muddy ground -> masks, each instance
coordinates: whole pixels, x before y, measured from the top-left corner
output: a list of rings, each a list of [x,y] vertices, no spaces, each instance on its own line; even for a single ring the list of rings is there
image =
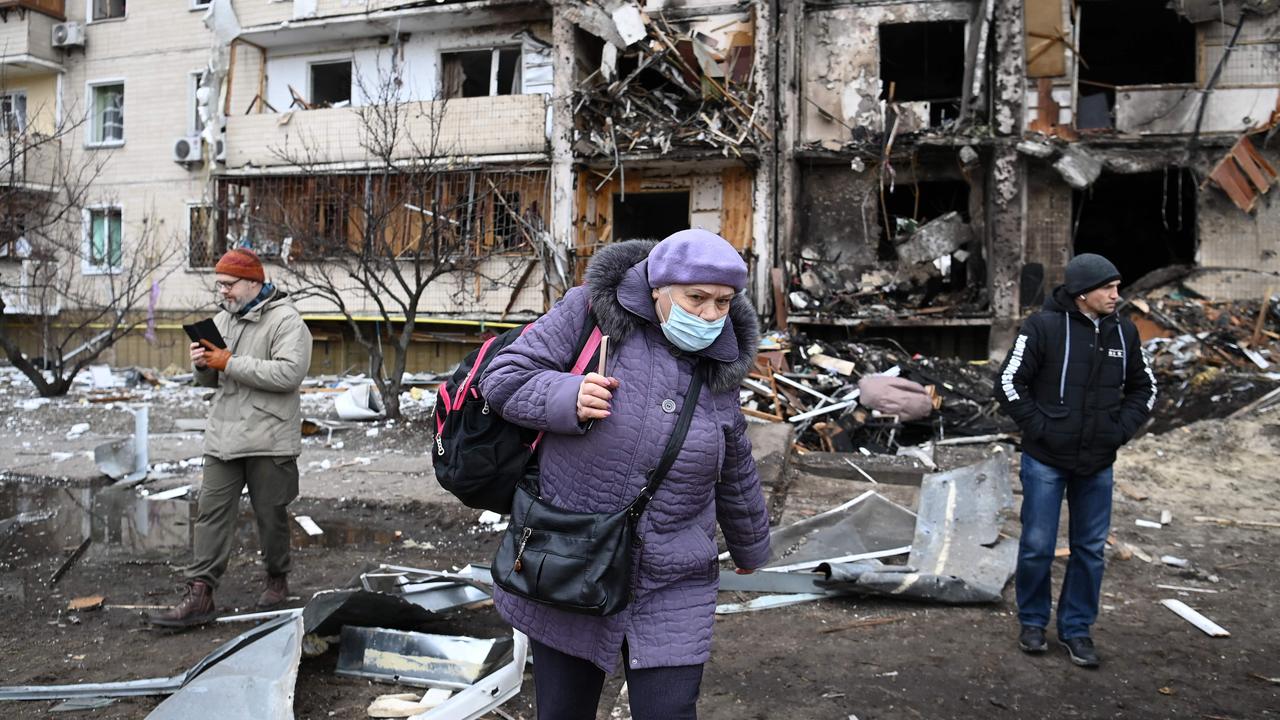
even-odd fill
[[[1280,521],[1280,417],[1279,413],[1249,421],[1212,421],[1141,439],[1126,451],[1116,470],[1128,493],[1117,492],[1113,525],[1117,539],[1157,559],[1153,564],[1111,553],[1095,637],[1105,662],[1097,672],[1074,668],[1059,648],[1036,658],[1018,652],[1011,586],[998,606],[950,607],[876,599],[844,598],[721,618],[703,686],[700,717],[716,720],[763,718],[1280,718],[1280,580],[1272,569],[1280,547],[1280,529],[1252,529],[1195,521],[1197,515],[1272,522]],[[0,446],[12,449],[0,466],[21,469],[0,477],[0,520],[23,511],[59,508],[58,519],[26,526],[0,542],[0,676],[4,685],[100,682],[173,675],[245,628],[219,624],[179,635],[148,630],[136,609],[112,608],[121,605],[160,605],[176,600],[185,536],[182,529],[141,540],[128,519],[137,490],[111,492],[86,487],[91,473],[76,470],[86,446],[128,428],[118,409],[100,410],[70,400],[6,416]],[[300,604],[314,590],[345,586],[371,561],[440,569],[488,560],[499,535],[434,489],[419,442],[426,429],[413,422],[381,428],[377,436],[347,430],[338,449],[331,438],[309,441],[302,458],[304,496],[291,508],[325,527],[324,545],[309,544],[299,529],[291,584]],[[294,704],[298,718],[362,718],[371,699],[398,688],[333,675],[337,653],[331,652],[302,662]],[[872,487],[866,482],[793,473],[769,488],[785,523],[840,503]],[[227,611],[250,606],[260,587],[252,529],[244,524],[234,562],[216,598]],[[491,608],[447,615],[424,630],[497,637],[504,629]],[[198,468],[177,466],[178,460],[198,455],[199,436],[175,434],[159,445],[175,465],[169,478],[148,485],[150,491],[198,480]],[[1232,632],[1232,637],[1213,640],[1156,603],[1167,597],[1180,598]],[[142,718],[160,699],[139,697],[79,715],[99,718]],[[100,538],[54,587],[48,580],[85,533],[96,528]],[[44,717],[55,702],[0,703],[2,718]],[[70,598],[104,593],[107,609],[73,614],[64,610]],[[513,717],[533,718],[529,675],[520,695],[502,708]],[[67,424],[91,414],[97,439],[65,441]],[[151,511],[158,524],[189,517],[188,498]],[[915,505],[915,488],[880,484],[874,488],[908,507]],[[1173,513],[1173,522],[1159,530],[1136,527],[1135,518],[1158,520],[1163,509]],[[606,689],[600,717],[608,717],[621,683],[613,678]],[[1161,555],[1185,557],[1188,569],[1163,565]],[[1158,588],[1159,583],[1217,591],[1193,593]],[[892,620],[875,626],[847,627],[869,617]],[[172,431],[161,411],[157,433]],[[198,399],[181,412],[198,417]],[[724,603],[750,597],[721,593]]]

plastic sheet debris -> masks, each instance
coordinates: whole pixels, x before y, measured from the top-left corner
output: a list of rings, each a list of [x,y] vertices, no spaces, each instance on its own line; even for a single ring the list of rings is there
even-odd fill
[[[922,483],[915,532],[906,568],[886,566],[871,560],[852,564],[836,562],[826,563],[820,568],[829,578],[818,585],[841,592],[884,595],[952,603],[996,602],[1015,569],[1018,542],[1002,535],[1000,529],[1006,513],[1012,510],[1013,500],[1007,459],[997,457],[978,464],[943,473],[926,475]]]
[[[365,383],[353,385],[344,392],[335,397],[335,409],[340,419],[348,421],[369,420],[380,418],[383,414],[383,410],[380,399],[372,384]]]
[[[336,674],[421,687],[439,687],[451,689],[465,689],[509,660],[514,643],[510,638],[483,639],[361,627],[347,626],[342,629]]]

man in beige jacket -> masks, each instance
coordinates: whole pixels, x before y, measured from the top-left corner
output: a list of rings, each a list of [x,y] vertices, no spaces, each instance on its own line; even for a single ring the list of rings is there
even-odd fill
[[[186,568],[187,591],[179,605],[151,619],[152,625],[187,627],[207,622],[216,616],[213,591],[225,570],[233,547],[241,492],[247,484],[267,575],[266,588],[257,602],[260,609],[281,605],[288,597],[287,574],[290,568],[290,530],[287,506],[298,494],[297,458],[301,450],[301,418],[299,388],[309,368],[312,344],[311,334],[287,295],[266,281],[261,261],[249,250],[239,249],[228,251],[215,266],[215,283],[223,302],[214,320],[228,347],[222,350],[207,341],[192,344],[190,352],[198,385],[216,387],[205,437],[204,473],[199,500],[192,564]]]

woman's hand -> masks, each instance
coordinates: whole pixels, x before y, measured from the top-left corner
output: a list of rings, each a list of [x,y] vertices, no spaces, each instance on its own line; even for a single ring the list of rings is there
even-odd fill
[[[578,392],[576,406],[578,422],[585,422],[607,418],[610,414],[610,402],[612,398],[612,391],[619,387],[619,382],[616,378],[606,377],[594,372],[586,375],[583,379]]]

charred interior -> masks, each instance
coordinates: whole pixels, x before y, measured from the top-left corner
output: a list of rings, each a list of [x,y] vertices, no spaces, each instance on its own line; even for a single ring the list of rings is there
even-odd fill
[[[385,243],[395,255],[464,253],[476,256],[505,253],[527,253],[535,251],[535,235],[548,225],[546,171],[466,171],[458,172],[393,175],[365,174],[337,174],[307,177],[274,177],[224,178],[219,184],[212,246],[201,255],[215,260],[221,253],[217,239],[235,238],[239,247],[251,247],[263,257],[321,258]]]
[[[966,22],[916,22],[915,23],[883,24],[879,28],[881,100],[901,102],[923,102],[929,104],[929,127],[937,127],[945,120],[958,118],[963,89],[965,36]]]
[[[1195,261],[1197,229],[1197,183],[1190,169],[1173,166],[1158,171],[1128,174],[1103,173],[1089,189],[1075,192],[1073,225],[1075,229],[1074,253],[1101,253],[1114,262],[1127,285],[1153,271],[1172,265],[1191,264]]]

